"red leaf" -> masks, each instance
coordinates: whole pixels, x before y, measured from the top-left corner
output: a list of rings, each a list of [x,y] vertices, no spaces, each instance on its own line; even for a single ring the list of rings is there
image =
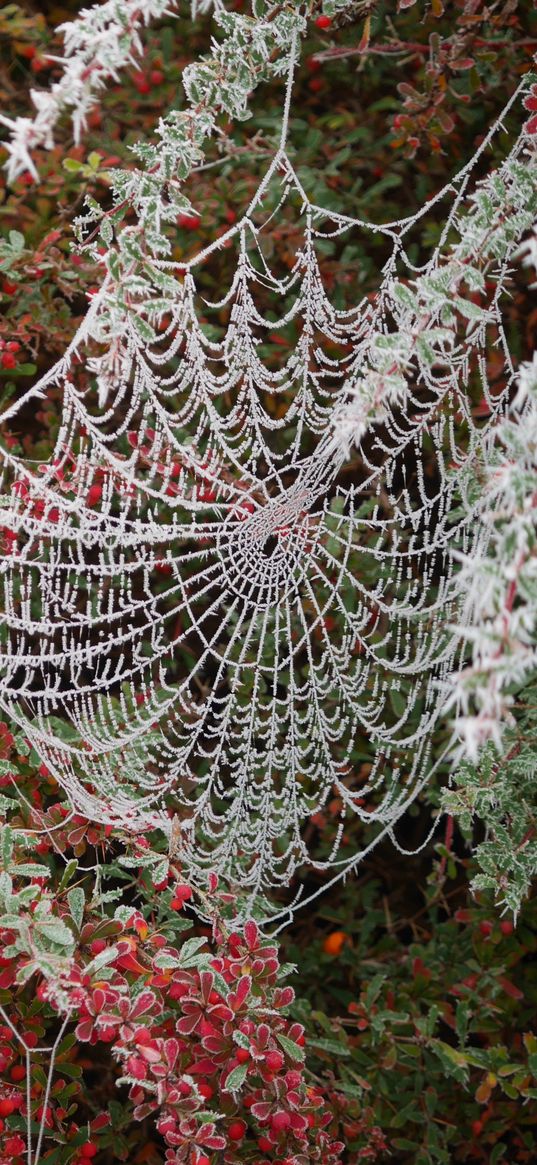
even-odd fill
[[[93,1006],[96,1012],[100,1012],[104,1009],[106,1001],[106,996],[104,991],[100,988],[96,988],[93,992],[92,998]]]
[[[139,1050],[139,1054],[146,1062],[151,1063],[157,1063],[161,1058],[160,1050],[149,1047],[142,1046]]]
[[[179,1043],[175,1038],[170,1038],[165,1041],[165,1051],[166,1059],[170,1069],[173,1069],[176,1060],[179,1053]]]
[[[254,950],[257,948],[259,940],[259,930],[257,925],[254,920],[249,920],[244,927],[244,935],[247,946],[250,951]]]
[[[506,994],[516,1000],[521,1000],[524,998],[524,994],[518,987],[505,977],[500,977],[499,981]]]
[[[235,1011],[240,1008],[249,994],[251,986],[251,979],[249,975],[244,975],[239,981],[236,992],[233,993],[229,1001]]]
[[[156,997],[152,991],[142,991],[140,995],[137,997],[130,1014],[130,1018],[134,1019],[151,1009],[156,1001]]]
[[[526,134],[532,135],[537,133],[537,115],[527,121],[524,127]]]

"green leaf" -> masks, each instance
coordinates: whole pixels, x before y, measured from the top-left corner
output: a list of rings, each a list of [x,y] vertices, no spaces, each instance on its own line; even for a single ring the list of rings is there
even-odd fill
[[[23,234],[16,230],[9,230],[9,242],[12,250],[21,253],[25,246],[25,238]]]
[[[85,896],[82,887],[74,887],[68,891],[67,898],[71,915],[78,930],[80,930],[84,914],[85,902]]]
[[[180,952],[180,966],[185,967],[193,965],[196,961],[195,957],[202,946],[206,946],[206,938],[199,936],[188,939],[183,945]],[[194,963],[192,961],[194,958]]]
[[[58,890],[57,893],[60,894],[65,888],[78,869],[78,863],[76,859],[72,859],[67,863],[58,886]]]
[[[10,866],[13,853],[13,835],[9,826],[4,826],[1,831],[0,844],[0,859],[3,870],[7,870]]]
[[[20,876],[46,878],[50,876],[50,870],[45,864],[33,863],[22,863],[12,866],[13,875]]]
[[[310,1039],[308,1043],[309,1048],[319,1049],[335,1056],[351,1056],[351,1049],[335,1040],[331,1040],[322,1038],[318,1039]],[[282,1038],[278,1035],[279,1040]]]
[[[230,1073],[226,1080],[225,1089],[227,1091],[234,1092],[239,1091],[246,1078],[248,1070],[248,1064],[240,1064]]]
[[[33,924],[35,931],[51,942],[66,947],[72,947],[74,941],[73,936],[71,931],[62,920],[54,917],[46,918],[36,919]]]
[[[233,1035],[233,1039],[236,1044],[240,1047],[248,1051],[250,1047],[250,1038],[244,1033],[238,1030],[234,1030]]]
[[[276,1033],[276,1037],[286,1055],[291,1059],[298,1062],[303,1062],[305,1058],[305,1053],[303,1048],[299,1046],[292,1040],[280,1033]]]

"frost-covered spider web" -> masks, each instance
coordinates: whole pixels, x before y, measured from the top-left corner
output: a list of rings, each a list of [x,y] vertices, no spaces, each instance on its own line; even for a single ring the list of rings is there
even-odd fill
[[[289,881],[297,867],[310,860],[305,825],[329,801],[337,806],[331,847],[323,864],[344,872],[360,855],[340,856],[345,823],[353,815],[389,834],[432,772],[432,738],[442,701],[442,683],[457,664],[458,583],[452,548],[469,553],[483,537],[472,501],[460,495],[457,468],[483,444],[508,398],[513,372],[502,324],[500,300],[509,254],[499,266],[483,314],[467,312],[458,337],[444,328],[442,278],[446,239],[456,237],[475,164],[498,127],[494,127],[468,167],[416,215],[381,227],[312,204],[292,165],[285,142],[291,87],[289,82],[281,145],[246,212],[223,236],[189,262],[154,262],[167,279],[161,329],[153,341],[129,317],[104,355],[88,355],[87,341],[107,292],[106,282],[62,362],[3,419],[19,415],[45,387],[62,387],[61,423],[51,461],[38,466],[2,447],[5,554],[1,562],[5,610],[1,647],[2,701],[79,812],[135,830],[162,826],[193,875],[209,868],[229,873],[255,892]],[[328,242],[340,248],[342,280],[355,289],[360,279],[354,260],[345,268],[345,243],[375,233],[383,257],[378,293],[335,307],[323,271]],[[414,343],[408,382],[389,403],[381,393],[386,379],[410,362],[408,344],[401,344],[410,316],[400,282],[426,274],[432,283],[428,328],[436,327],[437,359]],[[444,228],[424,267],[414,268],[405,249],[418,222],[439,202],[448,204]],[[209,301],[203,275],[224,244],[235,261],[229,287]],[[273,232],[280,223],[293,224],[294,254],[288,269],[279,270]],[[379,403],[373,416],[362,400],[365,368]],[[485,417],[475,417],[475,384],[486,402]],[[488,352],[494,349],[495,382],[489,387]],[[82,358],[91,378],[77,372]]]

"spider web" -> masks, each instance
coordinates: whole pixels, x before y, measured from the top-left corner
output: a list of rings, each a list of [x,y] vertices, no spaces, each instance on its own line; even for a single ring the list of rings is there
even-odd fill
[[[61,363],[3,417],[24,416],[25,403],[52,385],[62,387],[61,422],[51,460],[40,467],[3,447],[5,624],[1,644],[2,706],[20,727],[79,813],[133,830],[162,827],[194,878],[213,868],[235,878],[255,895],[289,882],[298,867],[310,861],[307,822],[330,803],[334,832],[320,866],[344,873],[361,855],[342,856],[345,823],[355,816],[389,835],[432,772],[432,739],[442,705],[442,684],[456,665],[460,642],[449,629],[460,617],[458,579],[452,549],[469,554],[485,539],[472,501],[461,496],[456,467],[485,445],[514,378],[499,306],[503,265],[483,323],[446,349],[441,367],[419,358],[403,400],[384,408],[351,453],[340,434],[356,421],[356,391],[363,369],[390,335],[405,328],[405,309],[394,292],[396,279],[439,270],[449,231],[455,229],[476,161],[499,126],[495,126],[470,164],[418,214],[381,227],[312,204],[287,154],[286,137],[293,77],[289,79],[281,144],[245,215],[219,239],[187,263],[155,262],[154,267],[175,281],[145,317],[164,320],[156,340],[144,338],[142,322],[129,316],[103,356],[84,357],[94,380],[77,384],[76,370],[107,292],[106,281]],[[377,234],[384,259],[378,293],[340,307],[333,304],[323,272],[323,255],[361,234]],[[440,198],[451,200],[444,229],[425,266],[415,267],[407,254],[414,227]],[[234,274],[224,295],[209,301],[203,276],[224,244],[234,255]],[[273,235],[280,223],[292,223],[299,237],[291,267],[279,273]],[[479,382],[486,401],[486,419],[474,418],[470,388]],[[501,370],[489,390],[487,355],[492,345]]]

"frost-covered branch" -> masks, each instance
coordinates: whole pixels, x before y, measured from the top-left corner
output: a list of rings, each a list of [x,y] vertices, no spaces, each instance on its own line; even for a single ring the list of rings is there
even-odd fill
[[[57,31],[64,35],[64,58],[48,57],[63,64],[62,77],[47,90],[31,90],[30,95],[37,112],[34,118],[20,117],[13,119],[0,114],[0,122],[11,131],[10,141],[2,143],[10,155],[6,164],[8,181],[13,182],[22,172],[29,171],[37,182],[39,176],[31,153],[37,148],[51,149],[54,145],[54,128],[65,111],[70,113],[75,140],[78,144],[86,125],[88,115],[97,102],[99,94],[111,80],[117,82],[121,70],[130,65],[136,65],[136,58],[144,52],[140,33],[143,27],[164,16],[176,16],[178,0],[107,0],[104,4],[82,10],[77,19],[60,25]]]
[[[482,517],[485,536],[481,556],[464,560],[460,577],[467,594],[458,635],[472,645],[472,661],[466,668],[454,676],[446,707],[458,709],[455,727],[460,743],[457,753],[475,762],[483,745],[489,740],[500,750],[504,725],[511,720],[512,688],[521,687],[537,666],[537,356],[522,365],[519,372],[516,406],[522,409],[520,416],[513,413],[497,427],[495,445],[485,466],[477,466],[484,480],[485,512]]]
[[[220,42],[213,41],[211,54],[184,69],[183,82],[189,107],[182,111],[172,110],[157,126],[156,141],[142,142],[131,148],[144,167],[130,170],[114,170],[110,178],[115,207],[104,215],[96,202],[87,199],[89,211],[76,222],[81,241],[89,224],[97,224],[87,244],[89,253],[108,270],[107,287],[95,319],[94,337],[107,344],[123,332],[126,313],[144,339],[153,339],[152,323],[165,313],[176,290],[176,280],[157,268],[151,260],[171,254],[171,242],[164,232],[165,225],[175,226],[179,213],[193,211],[183,189],[184,180],[203,159],[206,139],[215,132],[220,114],[239,120],[248,119],[250,95],[261,81],[288,73],[296,41],[304,32],[307,24],[301,5],[276,5],[261,19],[217,9],[214,16],[224,35]],[[139,217],[136,225],[121,228],[121,221],[127,210],[134,210]]]
[[[435,265],[411,282],[393,277],[387,281],[376,328],[372,332],[354,380],[350,380],[345,401],[334,418],[331,447],[335,454],[347,457],[353,444],[358,445],[369,426],[384,421],[392,408],[406,401],[412,383],[433,384],[440,368],[452,377],[465,375],[469,351],[495,317],[496,303],[489,310],[476,302],[491,281],[496,281],[501,291],[502,268],[513,257],[519,240],[531,229],[537,215],[537,147],[532,118],[504,163],[484,179],[467,201],[471,209],[455,211],[451,224],[460,239],[444,251]],[[461,317],[467,321],[467,335],[461,345],[459,338]],[[531,262],[535,241],[526,244]],[[389,317],[392,323],[389,329],[384,321]],[[534,84],[529,93],[537,92]]]

